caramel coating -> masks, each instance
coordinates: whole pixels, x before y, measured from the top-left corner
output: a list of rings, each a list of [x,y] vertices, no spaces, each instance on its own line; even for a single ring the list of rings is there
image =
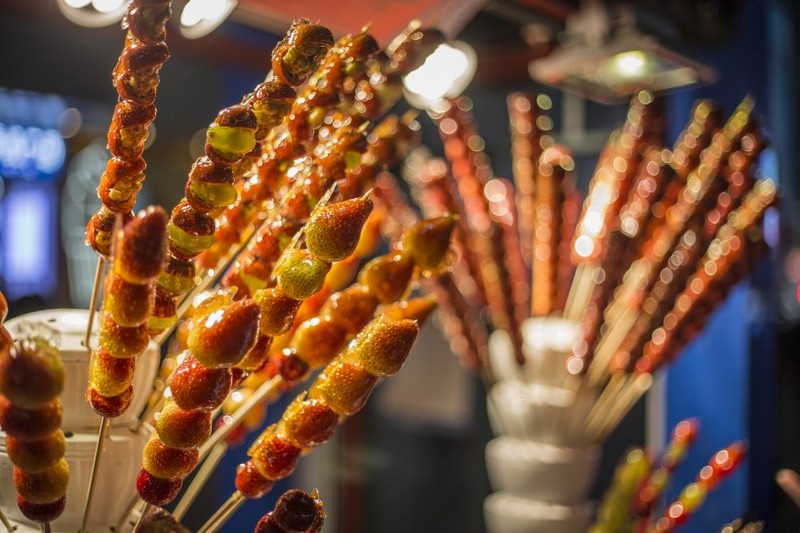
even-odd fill
[[[7,350],[0,351],[0,393],[7,397],[17,407],[29,409],[45,406],[61,393],[64,385],[65,373],[64,368],[56,348],[50,345],[44,340],[35,339],[11,345]]]
[[[358,276],[358,281],[368,287],[369,291],[382,303],[392,303],[398,301],[408,292],[415,265],[411,257],[403,252],[376,257],[364,266]]]
[[[313,318],[304,322],[299,326],[292,339],[291,347],[295,349],[300,358],[312,368],[319,368],[331,361],[344,345],[347,339],[347,332],[342,328],[329,316]]]
[[[165,445],[158,435],[154,434],[150,437],[143,450],[143,468],[154,477],[166,479],[185,478],[197,466],[199,459],[199,448],[177,449]]]
[[[308,448],[317,446],[327,441],[334,432],[339,421],[339,417],[325,402],[314,399],[306,399],[306,394],[302,393],[287,407],[277,425],[277,431],[286,437],[286,439],[299,448]]]
[[[260,474],[269,479],[276,480],[290,475],[295,468],[302,450],[283,437],[276,433],[276,423],[267,428],[260,438],[248,449],[248,454]]]
[[[330,262],[340,261],[352,254],[356,247],[362,230],[374,206],[373,202],[369,198],[361,197],[326,205],[314,210],[305,228],[306,244],[310,252],[320,259]]]
[[[95,353],[90,366],[90,387],[96,391],[100,396],[111,397],[121,395],[131,386],[134,376],[137,358],[119,358],[111,356],[107,351],[100,347]]]
[[[277,336],[286,333],[291,327],[296,313],[302,302],[287,296],[280,285],[274,287],[263,289],[256,292],[254,296],[254,300],[260,308],[260,331],[262,335],[266,335]]]
[[[283,494],[276,503],[272,518],[284,531],[300,531],[306,533],[313,533],[320,530],[324,522],[325,516],[320,499],[298,489],[291,489]],[[255,533],[261,533],[257,524]]]
[[[136,483],[137,492],[144,501],[152,505],[159,506],[165,505],[174,499],[180,491],[182,484],[182,479],[179,478],[171,479],[160,478],[152,475],[142,468],[137,476]]]
[[[425,271],[434,271],[440,268],[450,248],[450,240],[457,218],[449,214],[441,217],[419,221],[403,234],[401,241],[402,248],[409,254],[419,268]]]
[[[65,434],[59,429],[41,439],[24,441],[10,435],[6,435],[6,450],[12,463],[22,469],[33,473],[43,471],[59,462],[64,455],[66,447]]]
[[[315,24],[311,24],[308,19],[295,19],[283,39],[277,44],[272,53],[272,68],[276,77],[288,85],[298,86],[305,82],[310,75],[320,59],[334,44],[333,34],[325,27]]]
[[[59,429],[61,424],[63,409],[59,399],[55,398],[43,406],[30,409],[26,409],[12,404],[6,396],[0,396],[0,425],[6,433],[22,441],[41,440]]]
[[[296,300],[304,300],[317,293],[322,289],[325,277],[331,268],[331,264],[314,256],[308,249],[293,249],[286,251],[275,269],[275,276],[287,296]]]
[[[124,327],[116,323],[110,315],[104,314],[100,320],[99,345],[110,355],[114,357],[125,358],[135,357],[142,353],[146,348],[150,340],[147,323],[143,323],[132,327]]]
[[[248,498],[253,499],[260,498],[270,490],[274,484],[274,481],[267,478],[262,475],[251,461],[248,461],[239,465],[236,470],[235,483],[235,488]]]
[[[28,501],[21,496],[17,496],[17,503],[18,507],[25,517],[33,521],[41,523],[46,523],[51,522],[57,518],[63,513],[65,507],[66,495],[53,502],[43,504],[39,504]]]
[[[334,293],[327,304],[326,309],[332,320],[350,335],[355,335],[371,320],[379,303],[378,299],[372,295],[367,287],[360,284],[356,284],[340,292]]]
[[[87,391],[87,399],[94,410],[100,415],[107,418],[115,418],[123,414],[131,404],[133,396],[133,387],[131,384],[123,393],[113,396],[105,396],[99,393],[94,389],[90,387]]]
[[[195,323],[189,334],[187,341],[188,348],[197,360],[204,365],[211,368],[227,368],[238,364],[255,343],[259,320],[259,307],[253,300],[241,300],[232,303],[225,308],[215,311],[206,317]]]
[[[52,466],[38,472],[30,472],[22,469],[15,465],[13,469],[14,484],[18,494],[28,502],[36,504],[43,504],[55,502],[66,494],[69,477],[69,466],[66,460],[62,458]]]
[[[413,345],[419,332],[419,327],[416,321],[407,319],[391,321],[381,317],[372,321],[354,340],[343,354],[341,361],[359,363],[366,370],[372,374],[381,377],[394,375],[401,368]]]
[[[159,436],[163,443],[172,448],[189,449],[201,446],[210,436],[212,428],[211,412],[199,410],[183,410],[171,398],[166,403],[157,420],[156,427]]]
[[[359,364],[340,361],[334,361],[326,367],[324,371],[318,376],[309,391],[309,398],[318,399],[324,402],[340,416],[351,416],[360,410],[366,402],[378,379],[375,375],[369,373]]]
[[[269,335],[259,334],[253,347],[247,353],[241,361],[234,367],[242,370],[255,371],[262,367],[269,357],[270,349],[273,343],[273,337]]]
[[[203,365],[193,356],[186,352],[182,362],[173,373],[169,380],[169,385],[172,392],[172,397],[181,409],[188,410],[198,409],[210,411],[222,405],[231,388],[231,371],[227,368],[209,368]]]
[[[155,304],[155,280],[151,279],[142,284],[128,282],[122,277],[112,272],[106,276],[105,287],[105,295],[103,301],[103,310],[110,315],[114,322],[121,326],[128,327],[134,327],[146,321],[152,312]]]
[[[168,219],[165,211],[161,208],[156,206],[147,208],[141,212],[130,222],[124,226],[123,235],[114,254],[114,271],[131,283],[146,283],[159,274],[163,266],[166,250],[166,231]]]

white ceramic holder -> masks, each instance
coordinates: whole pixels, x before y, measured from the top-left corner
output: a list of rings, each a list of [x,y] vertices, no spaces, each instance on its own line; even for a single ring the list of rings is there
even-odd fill
[[[522,325],[524,366],[519,366],[514,359],[514,347],[509,335],[502,331],[493,332],[489,341],[490,362],[496,381],[487,394],[489,422],[496,437],[486,446],[486,466],[492,488],[496,491],[484,500],[484,516],[488,533],[584,533],[591,519],[591,506],[586,498],[594,482],[601,453],[597,447],[583,448],[570,447],[576,424],[585,419],[594,402],[588,391],[570,389],[566,361],[570,354],[576,332],[575,324],[560,318],[530,318]]]
[[[70,477],[65,509],[61,516],[50,524],[52,533],[74,533],[80,529],[101,418],[84,399],[88,382],[90,353],[83,344],[89,316],[88,310],[54,309],[32,313],[10,320],[4,324],[14,338],[25,329],[25,324],[42,323],[59,333],[59,349],[65,370],[65,386],[60,398],[63,405],[62,428],[67,435],[65,457],[70,467]],[[126,413],[114,420],[103,444],[104,449],[95,477],[95,487],[91,513],[87,526],[90,531],[107,531],[113,527],[135,495],[135,479],[140,468],[142,451],[153,430],[149,425],[142,425],[136,433],[132,429],[138,424],[137,416],[145,407],[160,361],[160,355],[156,344],[152,343],[138,359],[134,385],[133,401]],[[23,516],[16,505],[17,497],[13,482],[13,465],[8,457],[5,446],[5,433],[0,432],[0,509],[16,525],[19,533],[40,532],[40,527]],[[96,343],[97,320],[91,343]]]

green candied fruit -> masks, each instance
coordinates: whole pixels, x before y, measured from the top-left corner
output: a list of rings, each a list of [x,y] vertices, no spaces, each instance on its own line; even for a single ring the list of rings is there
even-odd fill
[[[361,155],[359,152],[351,151],[346,151],[344,158],[347,169],[353,169],[357,167],[361,164]]]
[[[169,272],[162,272],[157,279],[157,285],[161,288],[173,294],[184,294],[195,286],[193,278],[189,278],[168,273]]]
[[[214,242],[214,234],[204,236],[193,235],[183,230],[171,221],[168,226],[168,233],[170,241],[179,249],[194,255],[198,254],[211,246]]]
[[[228,159],[236,159],[251,151],[256,146],[255,132],[247,129],[234,127],[222,126],[214,124],[208,128],[207,139],[213,149]]]
[[[235,186],[229,183],[221,183],[203,182],[196,180],[192,180],[190,184],[190,188],[193,194],[204,201],[217,207],[226,207],[234,203],[238,197],[238,193]]]
[[[166,317],[160,317],[153,315],[151,315],[148,322],[148,329],[155,331],[161,331],[166,330],[170,328],[177,323],[178,319],[177,315],[173,315]]]

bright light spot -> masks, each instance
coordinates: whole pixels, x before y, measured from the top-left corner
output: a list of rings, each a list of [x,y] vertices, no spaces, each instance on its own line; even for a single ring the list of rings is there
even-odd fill
[[[644,53],[640,51],[631,51],[615,55],[613,59],[613,64],[616,70],[621,74],[627,76],[634,76],[642,74],[644,71],[647,63],[647,59]]]
[[[189,27],[197,25],[204,21],[213,23],[227,16],[235,3],[230,0],[190,0],[185,6],[180,17],[180,22],[182,26]]]
[[[103,13],[110,13],[115,11],[119,9],[123,4],[123,0],[92,0],[92,5],[98,12]]]
[[[576,239],[575,246],[575,251],[578,256],[583,257],[590,257],[594,250],[594,245],[593,240],[589,237],[584,235]]]
[[[582,230],[586,233],[595,236],[599,234],[603,227],[603,217],[600,211],[589,209],[587,212],[581,225]]]
[[[404,84],[407,90],[426,101],[437,101],[445,97],[455,96],[465,89],[474,74],[476,63],[474,52],[470,54],[466,48],[457,48],[448,44],[441,44],[426,60],[422,66],[408,74],[404,79]]]
[[[70,7],[78,9],[81,8],[88,6],[91,2],[93,0],[64,0],[65,4]]]

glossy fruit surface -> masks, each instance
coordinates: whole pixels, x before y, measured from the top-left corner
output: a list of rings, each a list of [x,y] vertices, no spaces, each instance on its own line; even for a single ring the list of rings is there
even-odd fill
[[[152,475],[144,469],[141,469],[137,475],[136,484],[137,491],[142,500],[152,505],[159,506],[165,505],[174,499],[180,491],[182,484],[182,479],[178,478],[174,479],[169,479],[159,478]]]
[[[13,404],[4,396],[0,396],[0,426],[6,433],[23,441],[38,440],[46,437],[60,428],[63,411],[61,401],[57,397],[41,407],[30,409],[24,409]]]
[[[62,458],[55,464],[39,472],[29,472],[15,466],[13,470],[14,484],[18,494],[30,503],[44,504],[56,501],[66,494],[69,477],[69,466],[66,460]]]
[[[166,479],[183,478],[193,471],[199,460],[199,448],[177,449],[165,445],[158,435],[154,434],[150,437],[143,450],[143,468],[153,476]]]
[[[186,410],[199,409],[211,411],[222,405],[230,390],[232,378],[229,368],[209,368],[203,365],[187,351],[182,361],[173,373],[168,383],[172,392],[172,397],[178,406]]]
[[[40,439],[23,441],[10,435],[6,435],[6,450],[10,459],[15,465],[29,472],[39,472],[51,467],[60,461],[64,455],[66,448],[65,433],[60,429]]]
[[[325,277],[331,268],[331,263],[315,257],[308,249],[293,249],[285,252],[275,269],[275,275],[285,294],[290,298],[297,300],[304,300],[317,293],[322,289]]]
[[[208,368],[226,368],[238,364],[255,343],[259,322],[259,307],[254,301],[247,299],[233,302],[224,308],[215,311],[199,320],[193,321],[193,325],[187,340],[188,349],[199,362]]]
[[[65,372],[57,348],[44,340],[34,338],[12,345],[8,350],[0,351],[0,394],[4,395],[16,406],[24,408],[34,408],[46,405],[62,392],[64,384]]]
[[[366,197],[361,197],[326,205],[315,210],[310,217],[305,229],[306,243],[308,249],[314,256],[329,262],[341,261],[353,253],[358,243],[361,232],[366,221],[373,208],[373,202]]]
[[[41,523],[46,523],[51,522],[58,518],[63,512],[65,507],[66,495],[53,502],[41,504],[33,503],[18,495],[17,500],[18,507],[25,517],[33,521]]]
[[[157,418],[156,429],[161,440],[168,446],[181,449],[187,449],[199,447],[207,440],[211,433],[212,428],[211,413],[207,411],[195,410],[183,410],[172,400],[168,400]]]

